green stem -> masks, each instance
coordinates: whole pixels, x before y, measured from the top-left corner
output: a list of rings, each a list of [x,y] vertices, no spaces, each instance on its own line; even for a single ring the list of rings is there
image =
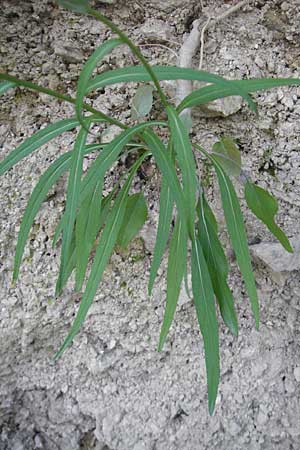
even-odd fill
[[[137,46],[135,46],[125,33],[120,30],[117,25],[116,25],[106,17],[99,12],[87,6],[87,12],[98,20],[104,24],[120,37],[121,40],[128,45],[134,55],[135,55],[145,68],[149,74],[156,88],[162,103],[166,108],[168,105],[168,101],[163,91],[162,90],[158,80],[151,66],[147,61]]]
[[[0,80],[5,80],[10,81],[14,83],[18,86],[26,87],[27,88],[39,92],[44,93],[48,95],[75,105],[76,101],[74,98],[50,89],[49,88],[45,88],[29,81],[22,80],[4,73],[0,73]],[[85,109],[103,119],[109,123],[117,126],[123,129],[129,128],[121,122],[108,116],[85,103],[83,105]]]

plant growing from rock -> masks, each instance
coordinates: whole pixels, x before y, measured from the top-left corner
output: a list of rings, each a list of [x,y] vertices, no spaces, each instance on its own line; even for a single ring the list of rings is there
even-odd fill
[[[184,112],[188,108],[232,95],[241,95],[255,113],[256,106],[249,93],[264,89],[286,85],[300,85],[300,79],[257,79],[232,81],[204,71],[167,66],[150,66],[136,46],[113,22],[89,6],[88,0],[57,0],[60,5],[76,12],[93,16],[113,31],[119,37],[108,40],[95,50],[84,65],[78,81],[76,99],[4,73],[0,74],[0,94],[18,86],[44,93],[73,104],[75,108],[75,117],[58,121],[37,132],[11,152],[0,164],[0,174],[3,174],[32,152],[64,132],[78,127],[78,133],[73,149],[57,158],[41,176],[31,195],[21,223],[15,255],[13,281],[17,280],[25,246],[36,215],[51,188],[66,171],[68,176],[65,210],[58,224],[53,240],[55,246],[61,235],[61,262],[56,287],[57,295],[61,293],[71,274],[75,270],[76,290],[80,291],[86,282],[77,315],[67,337],[56,355],[58,359],[71,343],[83,324],[107,265],[116,245],[126,247],[142,226],[147,216],[147,207],[142,193],[130,195],[131,185],[137,171],[146,158],[152,157],[162,175],[161,181],[159,219],[156,242],[150,271],[149,294],[151,293],[160,264],[169,239],[166,304],[158,348],[162,349],[173,320],[182,282],[186,274],[189,247],[191,251],[192,292],[198,320],[204,343],[207,376],[209,413],[213,413],[220,377],[218,323],[216,309],[219,308],[223,321],[235,336],[239,331],[232,293],[227,282],[229,268],[223,248],[218,236],[218,225],[197,172],[193,149],[205,156],[216,171],[228,233],[249,297],[256,325],[259,326],[259,305],[241,209],[231,178],[238,177],[244,184],[245,198],[249,208],[268,228],[288,252],[293,251],[288,239],[274,220],[278,208],[277,201],[267,191],[256,185],[243,173],[238,148],[230,138],[224,137],[209,151],[191,142]],[[130,127],[84,103],[85,96],[92,91],[117,83],[134,82],[150,83],[138,89],[134,98],[132,116],[138,123]],[[139,65],[110,70],[92,77],[93,71],[105,56],[118,46],[126,44],[139,61]],[[159,81],[179,79],[203,81],[208,84],[185,97],[177,107],[173,106],[162,89]],[[103,197],[103,185],[106,174],[121,155],[135,150],[136,160],[107,196]],[[94,123],[113,124],[120,128],[120,133],[108,143],[87,144],[87,138]],[[166,113],[166,120],[140,122],[151,110],[153,89],[157,94]],[[83,173],[84,156],[95,151],[95,158],[87,172]],[[159,126],[167,137],[164,141],[155,131]],[[89,274],[87,268],[92,255],[93,262]],[[175,225],[171,227],[174,213]]]

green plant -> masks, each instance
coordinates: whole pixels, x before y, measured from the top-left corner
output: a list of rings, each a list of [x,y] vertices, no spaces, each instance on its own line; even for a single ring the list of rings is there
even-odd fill
[[[257,328],[259,324],[259,306],[242,214],[231,178],[242,175],[241,160],[237,145],[229,138],[221,138],[209,152],[197,144],[192,144],[181,114],[185,109],[231,95],[241,95],[255,113],[256,105],[249,94],[257,90],[286,85],[300,85],[300,79],[260,79],[231,81],[204,71],[172,67],[150,66],[139,50],[114,23],[90,7],[87,0],[58,0],[59,4],[76,12],[93,15],[119,36],[107,41],[97,48],[84,65],[79,78],[76,99],[4,73],[0,73],[0,93],[19,86],[42,92],[75,105],[75,117],[58,121],[37,132],[14,150],[0,164],[0,174],[3,174],[21,160],[55,137],[76,127],[79,129],[73,150],[58,157],[43,174],[33,191],[22,219],[16,250],[13,279],[16,283],[26,242],[36,215],[49,190],[64,172],[69,172],[65,209],[53,238],[54,246],[62,235],[60,268],[55,291],[59,295],[75,269],[76,290],[82,290],[91,253],[95,249],[93,261],[76,318],[56,357],[60,357],[70,344],[82,325],[92,302],[106,266],[116,245],[127,246],[146,220],[147,208],[142,194],[129,195],[132,180],[145,158],[152,156],[162,175],[159,220],[156,243],[150,272],[149,289],[150,295],[170,234],[167,277],[167,299],[158,348],[162,349],[174,316],[182,282],[186,275],[188,252],[191,245],[192,290],[198,319],[204,342],[207,375],[209,412],[213,413],[219,382],[219,340],[215,298],[225,323],[235,336],[239,332],[232,293],[227,283],[229,268],[218,234],[217,220],[205,197],[205,187],[198,178],[193,148],[207,158],[217,175],[228,233],[246,286]],[[91,91],[116,83],[127,83],[132,81],[153,83],[137,93],[134,100],[133,118],[138,119],[146,115],[151,106],[152,92],[154,88],[165,110],[167,120],[142,122],[130,127],[100,112],[84,102],[84,97]],[[273,220],[278,208],[277,202],[271,195],[244,176],[246,202],[254,214],[262,220],[289,253],[293,251],[287,237]],[[128,45],[141,65],[111,70],[91,78],[93,70],[106,54],[121,44]],[[203,81],[209,83],[186,97],[176,109],[162,91],[159,80],[184,79]],[[106,173],[119,158],[122,153],[135,151],[136,160],[107,196],[103,197],[103,185]],[[85,144],[93,123],[116,124],[121,129],[120,134],[107,144]],[[84,155],[97,151],[97,156],[85,175],[82,170]],[[165,143],[153,129],[163,127],[169,136]],[[174,211],[176,215],[175,227],[170,231]],[[84,110],[92,113],[86,117]]]

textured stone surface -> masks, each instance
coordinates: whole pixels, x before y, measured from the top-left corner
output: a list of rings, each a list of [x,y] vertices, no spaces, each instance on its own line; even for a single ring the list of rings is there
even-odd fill
[[[156,351],[165,298],[166,258],[163,262],[151,299],[147,298],[147,285],[158,206],[159,178],[156,172],[150,177],[136,177],[133,190],[143,189],[151,211],[149,222],[149,239],[137,239],[127,251],[113,255],[84,327],[62,359],[54,366],[53,356],[66,334],[78,308],[78,298],[70,282],[60,299],[55,299],[54,292],[59,260],[59,248],[52,249],[51,240],[64,205],[65,178],[52,189],[32,228],[17,287],[11,287],[13,257],[20,218],[32,189],[41,174],[58,154],[69,150],[75,138],[75,132],[69,132],[33,154],[2,178],[0,192],[1,210],[0,249],[1,254],[0,393],[0,450],[7,450],[96,450],[300,450],[300,398],[299,365],[300,302],[299,271],[288,272],[282,284],[274,284],[268,269],[256,262],[254,268],[260,297],[262,323],[260,331],[255,331],[248,301],[238,272],[233,268],[230,279],[236,301],[240,327],[239,338],[234,338],[220,325],[222,367],[220,388],[215,415],[211,418],[208,414],[202,341],[199,336],[193,303],[183,292],[172,330],[162,353]],[[283,88],[257,94],[260,112],[258,119],[245,108],[227,119],[201,118],[194,123],[194,137],[207,148],[222,134],[229,134],[239,141],[245,168],[259,184],[273,192],[279,200],[280,208],[277,219],[289,236],[299,236],[300,192],[300,166],[299,151],[300,117],[300,88]],[[50,1],[1,0],[1,67],[13,74],[74,94],[81,63],[67,62],[53,51],[57,41],[70,42],[86,56],[108,36],[104,28],[92,19],[61,11]],[[288,0],[257,1],[254,6],[221,23],[207,34],[204,68],[229,77],[284,76],[299,76],[299,2]],[[146,44],[140,28],[151,20],[166,22],[168,31],[174,30],[173,42],[157,41],[177,52],[199,2],[145,1],[137,0],[108,5],[96,1],[98,7],[122,26],[137,43]],[[5,96],[1,111],[1,158],[40,127],[73,113],[73,107],[25,90],[17,90]],[[95,106],[125,121],[130,117],[130,102],[135,88],[115,86],[93,96]],[[249,211],[244,211],[250,244],[271,242],[271,236]],[[143,51],[152,63],[174,63],[174,53],[160,46],[144,46]],[[124,47],[120,47],[104,63],[100,70],[132,63],[132,58]],[[218,189],[204,170],[207,194],[223,226]],[[224,0],[202,1],[215,14],[224,8]],[[125,167],[121,165],[107,178],[107,190]]]

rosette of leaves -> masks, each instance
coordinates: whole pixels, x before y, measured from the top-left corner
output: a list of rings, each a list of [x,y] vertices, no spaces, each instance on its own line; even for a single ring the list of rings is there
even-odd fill
[[[106,41],[95,50],[84,64],[79,77],[75,98],[4,73],[0,74],[0,94],[21,86],[74,104],[74,116],[51,124],[37,132],[11,152],[0,164],[1,175],[46,143],[65,132],[77,128],[77,136],[73,149],[59,156],[41,176],[30,197],[20,227],[15,256],[13,280],[17,280],[24,250],[32,224],[49,191],[64,173],[68,173],[65,207],[53,240],[56,245],[61,235],[61,258],[55,293],[60,294],[74,270],[77,290],[84,288],[77,315],[66,338],[55,358],[59,358],[71,343],[83,324],[112,253],[117,245],[127,246],[146,220],[147,207],[142,193],[130,195],[130,187],[137,171],[145,159],[151,156],[161,174],[159,217],[156,242],[150,271],[149,294],[152,290],[157,272],[169,240],[166,305],[158,348],[162,348],[173,320],[182,282],[186,274],[188,251],[191,246],[192,295],[204,344],[207,377],[209,413],[213,413],[220,378],[219,341],[217,307],[224,322],[233,334],[238,335],[238,325],[233,296],[227,281],[229,267],[218,233],[218,224],[201,185],[196,168],[194,150],[199,151],[209,160],[217,176],[227,229],[246,288],[257,328],[259,324],[259,306],[242,213],[232,180],[241,174],[241,160],[237,145],[229,138],[222,138],[210,152],[191,142],[188,131],[179,114],[185,109],[232,95],[241,95],[252,110],[256,112],[256,106],[250,94],[259,90],[288,85],[300,85],[300,79],[272,79],[229,80],[204,71],[167,66],[151,66],[130,39],[112,22],[98,11],[91,8],[87,0],[58,0],[59,4],[75,12],[91,15],[111,29],[118,37]],[[130,82],[147,83],[134,97],[132,114],[137,123],[130,127],[90,106],[83,100],[90,92],[113,84]],[[292,248],[287,237],[274,221],[278,206],[276,201],[270,194],[247,179],[245,183],[245,198],[250,209],[268,228],[290,253]],[[174,107],[161,88],[160,80],[197,80],[208,84],[186,97],[179,106]],[[94,76],[93,72],[104,57],[120,45],[127,45],[138,60],[138,65],[113,69]],[[124,154],[135,148],[136,160],[107,196],[103,196],[103,185],[107,171]],[[119,127],[120,133],[107,144],[87,144],[87,137],[92,126],[98,122]],[[143,120],[151,108],[153,89],[166,112],[166,121]],[[89,152],[95,152],[96,156],[86,173],[83,173],[83,159]],[[155,131],[162,126],[169,139],[163,141]],[[87,267],[92,257],[92,265],[88,274]],[[175,216],[175,227],[170,226]]]

